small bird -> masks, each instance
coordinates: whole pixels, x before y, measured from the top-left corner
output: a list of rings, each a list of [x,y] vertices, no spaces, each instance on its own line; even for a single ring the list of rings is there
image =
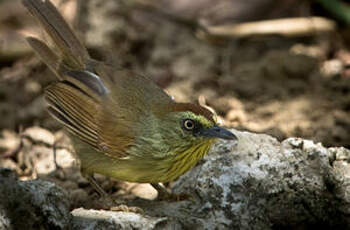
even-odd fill
[[[52,116],[65,126],[71,135],[76,154],[80,162],[81,172],[102,196],[106,194],[93,179],[93,174],[97,173],[122,181],[145,183],[150,183],[159,191],[158,195],[164,194],[164,189],[157,183],[173,181],[190,169],[208,152],[211,146],[217,138],[236,141],[237,137],[229,131],[217,125],[216,116],[206,108],[199,105],[187,103],[177,103],[151,80],[144,76],[128,70],[122,70],[101,62],[92,59],[89,55],[87,50],[78,39],[53,4],[48,0],[23,0],[23,4],[40,23],[54,43],[54,49],[50,48],[45,42],[33,37],[26,38],[31,47],[35,50],[42,60],[58,77],[58,81],[49,85],[45,91],[45,98],[48,103],[48,110]]]

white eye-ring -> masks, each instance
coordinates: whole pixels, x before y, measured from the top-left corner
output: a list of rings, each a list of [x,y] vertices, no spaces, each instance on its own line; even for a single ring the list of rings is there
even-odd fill
[[[189,119],[185,119],[183,122],[183,128],[189,131],[194,129],[195,127],[195,122],[193,120]]]

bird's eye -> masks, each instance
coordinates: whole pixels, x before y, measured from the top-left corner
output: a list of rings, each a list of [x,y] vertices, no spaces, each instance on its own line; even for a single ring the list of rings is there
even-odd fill
[[[189,131],[194,129],[195,125],[194,121],[190,119],[187,119],[183,121],[183,127],[184,129]]]

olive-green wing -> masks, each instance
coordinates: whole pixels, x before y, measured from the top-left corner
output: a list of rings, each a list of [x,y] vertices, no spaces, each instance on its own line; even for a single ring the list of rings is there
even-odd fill
[[[120,150],[125,150],[133,146],[135,143],[134,139],[142,133],[141,129],[153,128],[150,123],[146,128],[147,119],[154,113],[154,108],[158,108],[162,104],[166,104],[173,103],[172,99],[160,88],[149,79],[130,71],[118,70],[112,67],[104,65],[96,65],[94,69],[105,85],[108,91],[101,104],[101,111],[103,111],[98,118],[98,130],[99,142],[105,152],[113,156],[117,156],[121,155]]]
[[[100,96],[98,101],[80,88],[78,87],[80,84],[76,85],[69,81],[62,81],[51,85],[46,90],[46,98],[49,104],[49,112],[67,128],[69,132],[77,136],[83,141],[98,150],[104,153],[117,158],[126,157],[126,150],[133,142],[135,134],[131,128],[132,121],[128,118],[124,119],[117,107],[118,105],[112,102],[108,96]],[[118,110],[118,114],[114,112]]]
[[[48,109],[51,115],[66,126],[70,132],[76,135],[85,142],[93,146],[93,147],[98,148],[97,135],[97,129],[96,118],[95,116],[98,110],[98,104],[90,97],[82,92],[72,85],[65,82],[59,82],[49,86],[46,90],[45,94],[49,107]]]
[[[99,75],[86,71],[71,71],[67,72],[65,77],[60,82],[50,85],[46,91],[46,98],[49,103],[49,110],[52,115],[67,127],[69,131],[98,150],[113,157],[119,158],[127,156],[126,150],[135,144],[135,139],[140,132],[140,128],[153,128],[144,126],[146,120],[161,103],[173,103],[171,98],[161,89],[150,80],[142,76],[126,71],[115,71],[113,76],[107,76],[108,72],[103,67],[103,71]]]

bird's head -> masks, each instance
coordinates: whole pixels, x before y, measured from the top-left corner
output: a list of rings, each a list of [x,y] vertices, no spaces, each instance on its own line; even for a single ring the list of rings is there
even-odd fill
[[[159,151],[152,151],[150,150],[155,157],[165,159],[164,161],[156,161],[161,163],[160,170],[166,169],[160,178],[156,179],[160,181],[170,181],[174,180],[183,174],[195,165],[202,157],[208,153],[213,142],[218,138],[235,141],[237,138],[233,133],[217,125],[216,116],[206,108],[198,105],[186,103],[175,103],[165,108],[163,107],[162,112],[166,111],[166,113],[162,113],[157,123],[158,128],[156,133],[149,139],[148,137],[148,146],[152,146]],[[156,156],[155,152],[159,152],[160,154]],[[154,166],[155,170],[159,166]],[[147,145],[141,145],[144,147]]]
[[[237,137],[233,133],[222,127],[218,126],[216,116],[210,111],[202,106],[186,103],[176,103],[175,105],[169,108],[166,117],[162,131],[168,142],[168,145],[178,153],[185,151],[194,153],[197,151],[204,150],[208,151],[211,144],[218,138],[228,140],[237,140]],[[200,153],[201,157],[206,153]]]

